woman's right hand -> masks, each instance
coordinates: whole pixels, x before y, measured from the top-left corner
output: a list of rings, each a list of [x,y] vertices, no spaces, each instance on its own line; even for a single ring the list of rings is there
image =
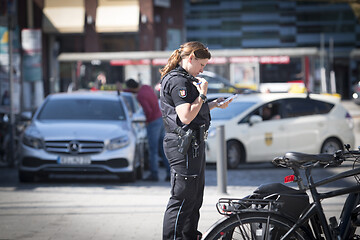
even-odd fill
[[[194,82],[193,83],[196,87],[200,94],[202,94],[206,95],[207,93],[208,86],[208,82],[203,78],[199,77],[195,77],[200,81],[196,82],[198,83]]]

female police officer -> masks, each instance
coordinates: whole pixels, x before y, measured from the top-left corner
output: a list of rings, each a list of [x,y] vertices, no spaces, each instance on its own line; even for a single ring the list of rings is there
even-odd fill
[[[201,234],[197,229],[200,215],[199,211],[202,204],[205,179],[204,177],[205,161],[205,141],[210,122],[210,110],[216,107],[225,108],[228,106],[229,102],[219,106],[216,104],[224,99],[221,98],[208,103],[206,97],[208,84],[206,80],[202,78],[196,78],[197,75],[202,72],[211,56],[207,48],[201,42],[187,42],[174,51],[170,57],[166,66],[160,70],[162,79],[161,84],[160,102],[166,133],[164,140],[164,150],[171,167],[171,194],[164,217],[163,230],[163,239],[201,239]]]

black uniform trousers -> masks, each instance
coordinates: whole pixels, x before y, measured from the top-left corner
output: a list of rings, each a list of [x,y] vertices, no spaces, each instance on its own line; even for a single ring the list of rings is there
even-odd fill
[[[201,140],[199,148],[199,156],[193,160],[192,151],[190,150],[188,154],[189,161],[202,161],[198,176],[186,176],[175,171],[176,167],[171,167],[171,194],[164,217],[163,230],[163,240],[196,240],[199,234],[201,238],[201,233],[197,231],[200,214],[200,209],[203,202],[203,198],[205,182],[205,142]]]

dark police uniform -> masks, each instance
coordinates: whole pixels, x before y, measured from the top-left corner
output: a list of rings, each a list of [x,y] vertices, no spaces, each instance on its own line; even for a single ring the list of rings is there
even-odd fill
[[[171,167],[171,196],[168,203],[164,218],[163,233],[163,239],[196,239],[198,235],[202,235],[197,230],[198,223],[200,215],[199,210],[202,204],[205,179],[204,173],[205,167],[205,141],[206,132],[210,124],[210,110],[207,103],[203,104],[198,114],[189,125],[184,125],[176,114],[175,107],[184,103],[192,103],[200,96],[197,88],[193,85],[194,77],[190,75],[181,67],[176,68],[165,75],[161,82],[160,104],[164,122],[166,133],[164,140],[164,150]],[[178,151],[179,134],[174,130],[179,126],[185,131],[192,128],[194,135],[192,143],[185,155]]]

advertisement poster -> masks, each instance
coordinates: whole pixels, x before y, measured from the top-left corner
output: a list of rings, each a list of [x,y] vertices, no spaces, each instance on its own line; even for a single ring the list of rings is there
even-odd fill
[[[254,88],[256,89],[259,83],[259,68],[257,63],[232,63],[231,66],[231,79],[233,80],[233,84],[240,87],[249,87]]]
[[[42,48],[41,43],[41,29],[22,29],[22,38],[23,60],[23,80],[28,82],[41,81],[42,79],[42,57],[41,52]]]
[[[8,27],[0,26],[0,113],[10,113],[10,95],[13,102],[13,111],[15,114],[20,112],[20,59],[18,39],[16,34],[17,32],[16,30],[12,32],[13,36],[13,45],[12,58],[13,80],[13,90],[11,95],[10,92],[10,77],[9,68],[10,70],[9,61],[9,32],[7,28]]]

